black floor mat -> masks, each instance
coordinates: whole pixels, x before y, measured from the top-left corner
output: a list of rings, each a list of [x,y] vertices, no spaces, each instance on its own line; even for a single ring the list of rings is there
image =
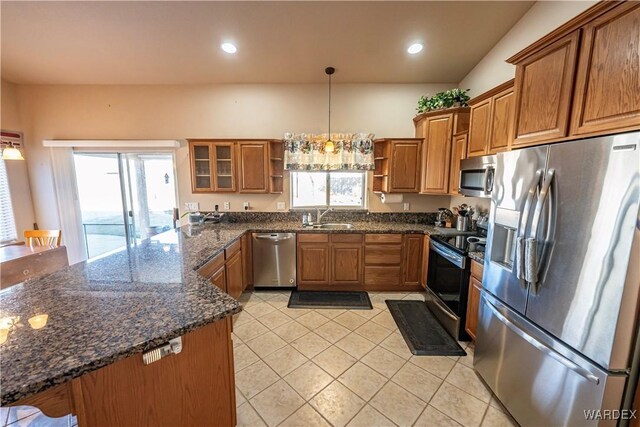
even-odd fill
[[[415,355],[446,356],[464,356],[466,353],[455,340],[448,334],[429,310],[423,301],[403,300],[386,300],[386,303],[398,327],[411,351]]]
[[[349,309],[371,309],[373,308],[367,292],[358,292],[336,291],[332,292],[322,291],[300,291],[294,290],[291,293],[287,308],[312,308],[317,309],[325,308],[330,309],[334,308]]]

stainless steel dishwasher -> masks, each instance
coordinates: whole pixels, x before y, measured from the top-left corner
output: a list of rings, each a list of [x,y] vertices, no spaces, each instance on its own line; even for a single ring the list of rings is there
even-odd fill
[[[253,233],[252,235],[254,288],[275,287],[296,287],[296,237],[295,233]]]

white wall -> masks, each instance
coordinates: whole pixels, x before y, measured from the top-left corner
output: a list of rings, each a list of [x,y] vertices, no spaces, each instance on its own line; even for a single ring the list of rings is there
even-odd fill
[[[510,57],[579,14],[597,2],[590,0],[588,1],[538,1],[531,8],[470,72],[459,84],[459,88],[470,89],[470,96],[474,97],[514,77],[516,67],[504,61]]]
[[[198,138],[281,138],[284,132],[325,132],[327,124],[327,86],[323,84],[288,85],[284,84],[264,85],[216,85],[58,86],[18,86],[22,116],[29,124],[25,131],[28,159],[36,215],[42,229],[57,226],[49,150],[41,146],[44,139],[173,139]],[[332,132],[372,132],[378,137],[414,137],[413,119],[418,98],[451,88],[456,84],[335,84],[332,101]],[[288,181],[283,195],[193,195],[191,191],[187,148],[184,143],[176,155],[181,211],[185,201],[199,201],[202,209],[212,209],[214,204],[230,200],[232,210],[242,210],[242,201],[248,200],[256,210],[275,210],[277,201],[285,201],[289,206]],[[449,196],[426,196],[412,195],[405,198],[411,205],[411,211],[435,211],[438,207],[449,206]],[[370,210],[375,211],[402,211],[402,205],[382,205],[376,195],[370,194]]]
[[[19,239],[22,240],[24,230],[32,229],[35,218],[31,195],[27,163],[27,161],[11,160],[5,162],[6,166],[10,189],[12,205],[16,222],[16,227]],[[1,104],[0,117],[0,126],[3,130],[18,131],[25,131],[20,115],[17,90],[17,86],[2,79],[0,93]]]

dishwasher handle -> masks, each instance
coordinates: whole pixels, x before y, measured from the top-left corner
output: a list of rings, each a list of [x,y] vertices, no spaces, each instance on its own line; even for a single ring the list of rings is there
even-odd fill
[[[266,234],[265,234],[256,234],[253,236],[257,239],[262,240],[268,240],[274,242],[279,242],[289,240],[293,238],[291,235]]]

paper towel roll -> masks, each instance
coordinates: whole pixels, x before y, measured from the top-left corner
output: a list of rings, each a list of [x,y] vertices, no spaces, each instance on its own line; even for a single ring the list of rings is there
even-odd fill
[[[381,196],[381,202],[385,204],[396,203],[402,203],[403,199],[403,195],[401,194],[390,194],[382,193]]]

